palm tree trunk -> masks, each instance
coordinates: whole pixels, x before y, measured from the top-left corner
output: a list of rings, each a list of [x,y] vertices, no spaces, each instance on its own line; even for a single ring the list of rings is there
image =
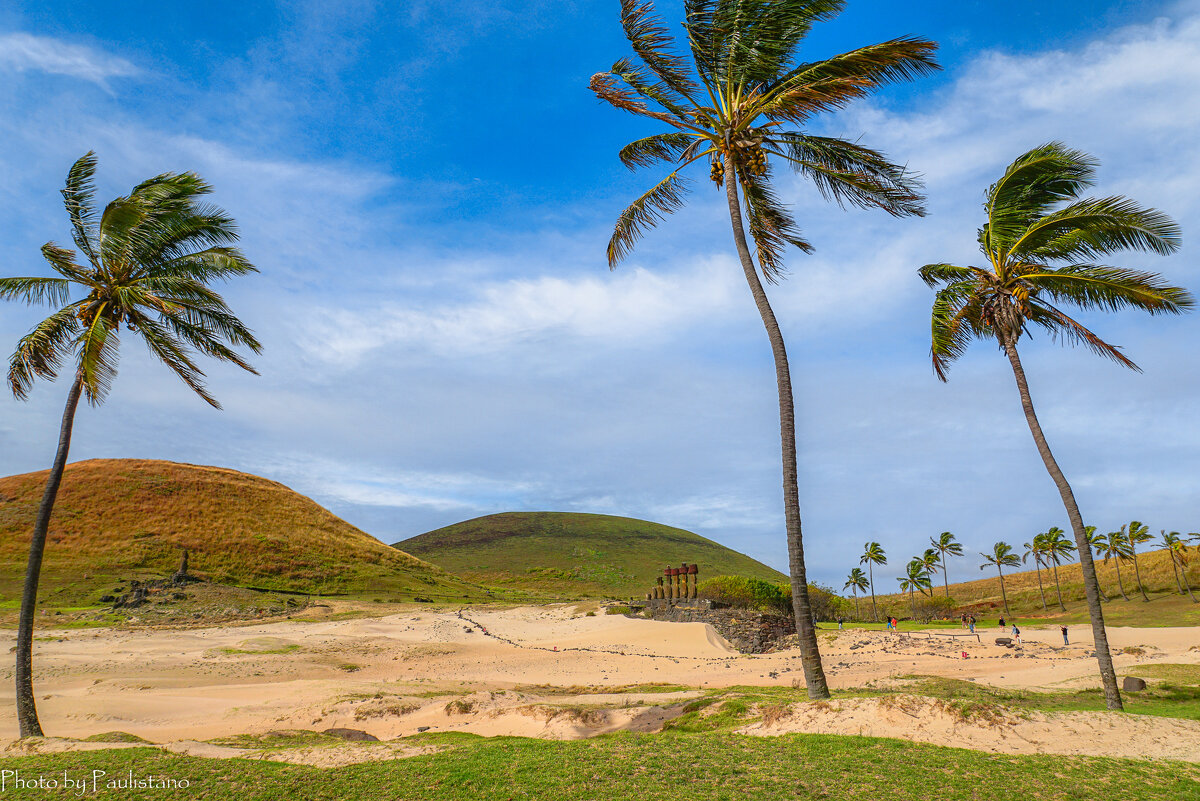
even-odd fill
[[[1088,609],[1092,625],[1095,645],[1107,706],[1111,710],[1122,710],[1123,708],[1107,638],[1098,586],[1098,581],[1082,517],[1070,486],[1052,454],[1036,416],[1025,374],[1014,342],[1004,337],[1001,343],[1008,357],[1014,374],[1027,423],[1046,468],[1058,489],[1069,518],[1079,555]]]
[[[856,621],[860,620],[859,607],[859,600],[857,597],[856,591],[853,592],[855,601],[856,613],[855,615]]]
[[[1035,565],[1039,586],[1039,590],[1043,604],[1044,611],[1048,610],[1041,578],[1040,577],[1040,559],[1035,558]]]
[[[943,551],[942,557],[944,581],[945,593],[945,597],[949,600],[948,585],[948,571],[946,568],[945,559],[945,555]]]
[[[1186,564],[1180,566],[1180,572],[1182,573],[1183,583],[1188,595],[1194,603],[1198,601],[1192,593],[1186,571]]]
[[[997,564],[998,571],[1002,593],[1002,597],[1006,615],[1011,617],[1011,613],[1008,606],[1005,587],[1003,579],[1002,570],[999,564]]]
[[[1057,561],[1053,561],[1054,569],[1054,574],[1056,585],[1056,591],[1059,605],[1061,610],[1065,612],[1066,610],[1061,597],[1061,587],[1057,570]]]
[[[1183,589],[1179,577],[1179,572],[1174,553],[1168,548],[1167,550],[1167,554],[1171,562],[1173,570],[1173,574],[1176,580],[1180,595],[1183,594]]]
[[[868,561],[869,574],[870,578],[870,585],[872,602],[873,620],[876,624],[878,621],[878,617],[873,580],[873,563]]]
[[[912,589],[910,586],[910,598],[911,614],[911,618],[914,623],[916,622],[916,618],[915,597]]]
[[[770,341],[776,372],[780,419],[785,521],[794,614],[809,699],[829,699],[830,695],[822,666],[808,594],[799,505],[793,393],[785,345],[779,326],[759,278],[747,243],[736,186],[737,170],[731,159],[726,158],[726,184],[728,205],[735,243],[745,276]]]
[[[1128,601],[1129,599],[1123,587],[1123,581],[1119,567],[1120,557],[1115,557],[1114,559],[1119,585],[1120,591],[1124,599]]]
[[[1140,577],[1140,569],[1137,557],[1136,547],[1131,541],[1131,549],[1133,553],[1133,559],[1135,567],[1135,574],[1139,590],[1143,596],[1144,601],[1148,602],[1148,598],[1144,586]]]
[[[20,610],[16,650],[15,682],[16,686],[16,703],[20,737],[44,736],[37,713],[32,682],[32,652],[33,628],[39,579],[50,519],[68,456],[74,419],[82,388],[82,376],[77,376],[69,391],[62,419],[57,453],[50,471],[38,511],[32,536]]]

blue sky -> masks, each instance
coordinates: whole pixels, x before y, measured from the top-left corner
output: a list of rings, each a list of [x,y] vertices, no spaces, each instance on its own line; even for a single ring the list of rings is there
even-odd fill
[[[639,120],[598,105],[586,81],[626,52],[614,2],[361,2],[173,4],[13,2],[0,9],[0,267],[6,275],[46,273],[36,249],[47,240],[70,241],[58,191],[69,164],[90,148],[100,156],[100,198],[122,195],[138,180],[165,171],[196,170],[216,186],[215,199],[241,223],[244,248],[262,274],[226,287],[226,299],[266,344],[258,378],[214,367],[210,384],[226,411],[211,411],[131,340],[125,344],[119,383],[104,408],[81,411],[71,458],[144,457],[228,466],[280,479],[387,542],[480,514],[522,508],[630,514],[692,529],[779,567],[785,566],[773,371],[764,334],[735,262],[720,196],[703,190],[611,273],[603,249],[618,211],[656,178],[627,172],[615,150],[647,130]],[[771,293],[791,350],[798,403],[802,499],[810,574],[840,587],[864,540],[880,540],[894,557],[880,587],[937,532],[953,530],[972,553],[1066,523],[1057,496],[1031,444],[1004,359],[978,344],[941,385],[928,366],[929,292],[914,276],[922,263],[973,259],[982,191],[1022,150],[1058,138],[1101,159],[1099,194],[1124,193],[1171,213],[1183,226],[1186,246],[1177,256],[1126,258],[1195,290],[1200,157],[1200,3],[902,3],[851,1],[842,17],[813,31],[805,56],[819,57],[907,33],[938,40],[944,71],[817,121],[817,130],[877,146],[926,176],[930,215],[916,221],[836,208],[795,179],[779,183],[818,252],[789,256],[791,277]],[[1134,517],[1165,530],[1200,530],[1194,480],[1200,466],[1194,316],[1168,320],[1123,315],[1086,318],[1145,368],[1141,376],[1045,341],[1025,343],[1026,365],[1044,425],[1090,521],[1107,531]],[[41,386],[29,402],[0,401],[0,472],[29,472],[49,465],[66,385]],[[9,348],[35,322],[38,310],[0,306],[0,343]],[[980,575],[975,557],[952,565],[951,578]],[[679,6],[660,6],[674,26]]]

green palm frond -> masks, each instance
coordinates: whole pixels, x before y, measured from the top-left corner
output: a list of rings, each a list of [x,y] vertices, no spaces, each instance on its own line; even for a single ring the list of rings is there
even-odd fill
[[[1084,199],[1040,217],[1026,227],[1005,252],[1014,258],[1061,259],[1090,260],[1122,250],[1148,251],[1161,255],[1169,255],[1177,250],[1181,243],[1180,227],[1169,217],[1156,209],[1143,209],[1130,199],[1118,196]]]
[[[623,147],[619,153],[619,158],[626,167],[633,170],[665,161],[676,161],[695,139],[687,133],[678,132],[658,134],[634,141]]]
[[[747,208],[748,227],[757,252],[759,266],[765,278],[774,284],[784,275],[783,250],[788,244],[808,253],[812,253],[813,247],[801,237],[798,227],[786,209],[772,191],[767,181],[739,176]]]
[[[70,282],[64,279],[37,277],[12,277],[8,278],[0,278],[0,300],[18,300],[32,305],[39,304],[60,305],[66,303],[69,297]]]
[[[76,264],[74,252],[59,247],[52,243],[47,243],[40,248],[43,256],[55,271],[69,281],[94,286],[93,280],[96,267],[89,270]]]
[[[1159,275],[1145,271],[1101,265],[1081,264],[1069,264],[1056,269],[1044,268],[1022,274],[1022,279],[1033,284],[1040,293],[1044,293],[1057,302],[1069,302],[1080,308],[1116,311],[1126,308],[1136,308],[1151,314],[1170,313],[1177,314],[1193,308],[1194,300],[1187,291],[1169,284]]]
[[[108,307],[106,303],[101,303],[96,306],[90,323],[84,326],[79,338],[79,368],[83,381],[83,388],[89,403],[95,406],[102,404],[116,379],[119,356],[119,334],[116,327],[107,318]]]
[[[90,151],[73,164],[68,173],[65,187],[61,192],[66,210],[72,226],[73,238],[77,248],[86,256],[94,267],[99,267],[99,258],[95,243],[98,234],[94,201],[95,188],[94,177],[97,161],[94,152]]]
[[[1071,149],[1059,142],[1051,142],[1032,149],[1014,160],[999,180],[988,188],[984,207],[989,230],[987,250],[1001,250],[1014,241],[1027,226],[1048,212],[1055,203],[1074,198],[1081,190],[1092,185],[1099,162],[1081,151]]]
[[[691,78],[686,60],[673,52],[675,42],[659,18],[655,15],[653,4],[648,0],[621,0],[621,20],[624,32],[637,56],[656,74],[664,85],[684,99],[688,99],[699,88]]]
[[[632,203],[619,217],[607,248],[608,263],[612,268],[627,256],[633,246],[646,230],[657,225],[664,217],[682,206],[687,188],[687,181],[674,171]]]
[[[10,389],[15,397],[22,400],[27,399],[34,381],[38,377],[53,380],[64,361],[69,357],[79,326],[76,304],[57,311],[38,324],[31,332],[20,339],[10,361],[8,377]]]
[[[1097,355],[1107,358],[1121,365],[1140,373],[1140,367],[1121,352],[1119,347],[1107,343],[1080,323],[1052,305],[1039,300],[1031,300],[1029,304],[1028,319],[1048,331],[1055,338],[1069,344],[1083,345]]]
[[[796,171],[810,179],[825,199],[835,201],[841,206],[850,205],[861,208],[879,208],[895,216],[924,216],[925,211],[920,193],[922,182],[920,177],[888,161],[883,154],[857,144],[834,138],[802,134],[781,133],[774,137],[782,146],[777,152],[789,161]]]

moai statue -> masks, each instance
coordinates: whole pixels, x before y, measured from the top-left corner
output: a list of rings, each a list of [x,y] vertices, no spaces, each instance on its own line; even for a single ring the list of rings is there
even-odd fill
[[[698,599],[698,564],[692,564],[688,566],[688,573],[692,576],[691,591],[690,599]]]
[[[662,577],[657,577],[654,589],[654,598],[660,600],[664,598],[664,586]]]
[[[685,562],[678,570],[680,577],[681,591],[679,596],[683,599],[687,599],[691,597],[690,594],[688,576],[688,566]]]
[[[677,575],[674,568],[666,568],[664,572],[667,576],[668,585],[669,587],[668,598],[674,600],[678,598],[678,590]]]

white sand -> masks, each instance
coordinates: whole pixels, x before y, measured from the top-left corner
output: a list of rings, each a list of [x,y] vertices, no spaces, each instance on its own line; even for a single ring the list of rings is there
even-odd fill
[[[428,728],[555,738],[577,738],[615,730],[654,731],[676,714],[694,693],[619,692],[608,696],[555,694],[544,687],[603,686],[667,683],[698,687],[789,684],[802,677],[798,650],[758,656],[740,655],[708,626],[635,620],[619,616],[585,616],[570,604],[502,610],[466,610],[467,621],[452,613],[418,610],[376,619],[285,623],[186,630],[38,630],[35,648],[35,686],[43,728],[50,734],[78,738],[115,729],[162,744],[284,729],[357,728],[386,740]],[[858,687],[910,674],[951,676],[1004,687],[1042,689],[1099,686],[1088,626],[1072,626],[1070,647],[1062,648],[1058,629],[1022,629],[1027,644],[1020,656],[991,642],[1000,632],[993,628],[980,642],[848,630],[821,645],[828,677],[834,688]],[[1200,759],[1200,732],[1186,725],[1170,734],[1170,749],[1143,732],[1177,724],[1159,719],[1099,714],[1094,724],[1052,716],[1037,721],[1052,753],[1083,753]],[[1142,646],[1144,656],[1116,656],[1118,671],[1136,664],[1200,662],[1200,628],[1130,629],[1110,629],[1113,647]],[[889,726],[864,732],[1024,754],[1020,733],[998,739],[969,727],[931,736],[929,727]],[[854,715],[803,713],[789,724],[799,730],[858,731],[865,717],[883,717],[870,705],[846,702]],[[10,712],[0,716],[0,742],[16,739],[10,667],[6,667],[0,697]],[[352,744],[365,759],[388,749],[368,744]],[[1092,737],[1090,725],[1117,731],[1111,739]],[[0,646],[15,644],[12,632],[3,633]],[[287,652],[247,654],[228,650]]]

